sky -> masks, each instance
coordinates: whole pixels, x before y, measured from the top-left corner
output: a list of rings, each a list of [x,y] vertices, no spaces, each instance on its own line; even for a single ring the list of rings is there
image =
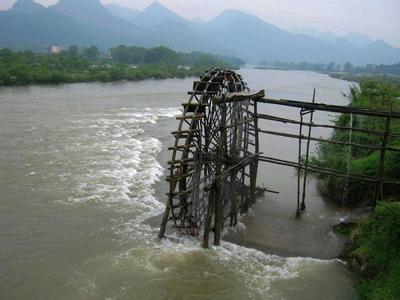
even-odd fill
[[[238,9],[255,15],[284,29],[289,29],[293,26],[301,27],[310,26],[323,31],[332,31],[340,35],[356,32],[364,34],[375,40],[382,39],[388,42],[392,45],[400,48],[400,0],[245,0],[160,0],[158,1],[185,18],[190,20],[196,18],[208,20],[214,17],[226,9]],[[141,10],[150,4],[153,0],[101,0],[102,4],[114,3]],[[9,9],[16,0],[0,0],[0,10]],[[46,5],[54,4],[58,0],[36,0],[36,2]]]

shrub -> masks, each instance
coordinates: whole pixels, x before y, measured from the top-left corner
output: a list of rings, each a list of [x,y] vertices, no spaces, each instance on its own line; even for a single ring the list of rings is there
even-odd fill
[[[400,202],[385,202],[379,204],[369,218],[360,227],[358,232],[354,238],[354,246],[351,256],[362,259],[363,271],[367,278],[359,285],[359,289],[362,295],[368,299],[400,299],[400,206]]]

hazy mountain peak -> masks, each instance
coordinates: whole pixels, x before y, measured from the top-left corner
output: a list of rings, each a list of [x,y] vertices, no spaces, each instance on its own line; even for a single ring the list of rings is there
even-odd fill
[[[346,35],[345,38],[355,46],[360,47],[364,47],[372,43],[373,41],[368,37],[359,33],[358,33],[353,32]]]
[[[336,42],[339,37],[334,33],[331,31],[320,31],[311,26],[306,26],[299,28],[295,26],[292,26],[291,31],[292,32],[298,34],[307,35],[321,40],[325,42],[332,43]]]
[[[385,41],[381,39],[379,39],[373,42],[369,45],[367,46],[371,46],[385,48],[393,48],[392,46]]]
[[[132,22],[135,17],[140,13],[140,11],[136,9],[134,9],[116,4],[108,4],[104,6],[111,14],[115,16],[130,22]]]
[[[152,26],[157,25],[161,23],[167,19],[171,19],[175,21],[184,22],[187,21],[157,1],[154,1],[146,8],[134,19],[134,23],[143,26]]]
[[[106,11],[105,7],[101,4],[100,0],[60,0],[52,7],[58,8],[62,8],[70,11],[71,10],[80,11],[84,10],[84,11],[89,13],[88,9],[97,9],[94,11],[89,12],[92,14],[96,12],[97,14],[99,10]]]
[[[59,0],[59,2],[50,7],[74,19],[85,20],[87,21],[92,20],[96,20],[100,23],[105,21],[105,17],[106,18],[112,17],[108,10],[101,4],[100,0]]]
[[[256,16],[248,14],[242,11],[235,9],[227,9],[223,11],[216,17],[232,17],[249,16],[256,17]]]
[[[34,13],[42,10],[46,8],[40,4],[35,2],[32,0],[18,0],[18,1],[14,3],[13,8],[12,6],[11,11],[19,13]]]
[[[199,18],[196,18],[191,21],[191,22],[195,24],[203,24],[207,23],[203,20]]]
[[[244,21],[253,20],[257,20],[262,21],[258,17],[254,15],[248,14],[242,11],[234,9],[228,9],[223,11],[213,19],[209,22],[212,23],[220,23],[221,25],[225,25],[228,23],[237,22],[239,18],[242,22]]]
[[[223,28],[227,27],[234,31],[236,27],[240,27],[245,30],[267,31],[270,33],[271,31],[276,32],[283,32],[283,30],[276,26],[268,22],[261,19],[257,16],[239,10],[233,9],[229,9],[222,12],[208,23],[207,22],[207,26],[213,26],[217,28]]]

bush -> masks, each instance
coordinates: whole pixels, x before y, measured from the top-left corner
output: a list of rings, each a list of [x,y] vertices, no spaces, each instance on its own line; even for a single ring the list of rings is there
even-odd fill
[[[348,147],[334,144],[321,143],[318,148],[317,155],[311,159],[311,163],[317,166],[326,167],[344,172],[358,173],[373,176],[377,175],[380,158],[380,152],[378,151],[356,147],[352,147],[350,152]],[[351,88],[349,97],[350,101],[349,107],[374,109],[384,111],[392,109],[396,111],[400,110],[399,91],[393,86],[385,82],[372,80],[366,80],[361,82],[359,87],[355,86]],[[367,200],[372,200],[375,193],[375,185],[347,179],[330,176],[319,176],[319,190],[326,197],[339,204],[353,205],[357,205]],[[342,114],[334,122],[336,126],[364,128],[377,131],[384,131],[386,120],[381,118],[353,115],[352,119],[348,114]],[[350,137],[349,132],[337,129],[333,131],[329,139],[344,142],[352,141],[350,142],[363,145],[373,145],[380,146],[382,142],[382,137],[377,135],[354,131]],[[384,177],[395,179],[400,179],[400,154],[396,152],[387,151],[385,158]],[[391,185],[384,188],[385,198],[400,193],[400,187]],[[400,132],[400,122],[396,119],[392,119],[390,128],[392,132]],[[388,144],[393,147],[400,147],[399,139],[391,136],[388,140]],[[344,199],[343,195],[345,187],[348,193],[346,198]]]
[[[368,278],[359,285],[360,293],[367,299],[400,299],[400,206],[400,202],[385,202],[378,205],[375,210],[365,223],[361,224],[354,239],[353,249],[351,256],[362,261],[364,275]]]

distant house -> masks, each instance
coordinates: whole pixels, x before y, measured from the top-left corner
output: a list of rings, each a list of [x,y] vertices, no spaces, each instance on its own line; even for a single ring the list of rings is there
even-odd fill
[[[63,48],[59,46],[53,45],[49,47],[48,48],[48,53],[51,54],[60,54],[63,50]]]
[[[190,66],[184,65],[178,65],[178,69],[190,70],[192,68]]]

